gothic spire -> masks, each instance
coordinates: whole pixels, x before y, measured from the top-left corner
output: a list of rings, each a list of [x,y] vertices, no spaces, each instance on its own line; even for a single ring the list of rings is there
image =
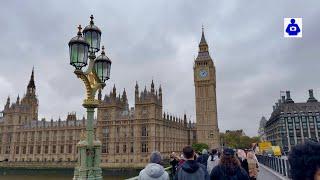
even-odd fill
[[[138,93],[139,92],[139,88],[137,80],[136,82],[135,89],[135,93]]]
[[[162,95],[162,89],[160,84],[159,91],[159,95]]]
[[[208,46],[208,45],[205,38],[204,32],[204,28],[202,26],[202,32],[201,39],[199,45],[199,51],[196,59],[194,60],[197,61],[203,61],[212,60],[209,53]]]
[[[115,98],[116,96],[116,88],[114,83],[113,90],[113,94]]]
[[[34,75],[34,68],[33,66],[31,77],[28,85],[27,88],[30,89],[30,88],[35,89],[36,87],[35,88]]]
[[[208,50],[208,45],[206,41],[204,33],[204,29],[202,25],[202,32],[201,39],[199,45],[199,52],[207,52]]]
[[[124,88],[122,96],[122,100],[125,102],[127,102],[127,97],[125,88]]]
[[[154,83],[152,78],[151,89],[151,93],[154,93]]]
[[[19,93],[16,101],[16,104],[19,104],[20,102],[20,100]]]
[[[5,110],[6,109],[10,107],[10,96],[8,96],[7,101],[5,106]]]

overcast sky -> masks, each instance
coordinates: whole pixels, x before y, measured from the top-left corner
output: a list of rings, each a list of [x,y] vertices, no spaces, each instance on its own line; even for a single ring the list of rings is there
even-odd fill
[[[60,116],[64,119],[68,112],[75,111],[80,119],[85,112],[81,106],[85,91],[82,84],[73,73],[73,67],[69,65],[68,42],[76,33],[78,24],[87,25],[91,14],[95,15],[95,23],[102,31],[102,42],[105,46],[107,54],[112,61],[111,77],[102,93],[109,93],[114,83],[119,91],[126,87],[130,105],[133,106],[135,80],[139,83],[141,90],[146,84],[149,90],[152,77],[157,88],[161,82],[163,90],[164,110],[173,114],[182,116],[185,111],[190,119],[195,120],[195,106],[193,76],[193,61],[197,54],[201,33],[201,25],[204,24],[206,39],[209,45],[210,53],[216,66],[218,115],[220,132],[229,129],[244,129],[245,133],[252,136],[257,134],[258,122],[263,115],[269,118],[274,103],[279,97],[279,90],[291,90],[291,97],[297,102],[305,101],[308,97],[307,90],[313,87],[316,98],[320,99],[320,82],[319,39],[320,0],[309,1],[275,0],[263,1],[235,0],[223,1],[165,0],[125,1],[120,0],[114,1],[61,1],[19,1],[10,0],[1,2],[0,11],[1,36],[0,53],[0,101],[3,106],[8,95],[15,101],[18,94],[24,95],[31,71],[35,66],[35,78],[39,103],[39,118],[56,119]],[[283,17],[303,17],[303,39],[287,39],[283,37]]]

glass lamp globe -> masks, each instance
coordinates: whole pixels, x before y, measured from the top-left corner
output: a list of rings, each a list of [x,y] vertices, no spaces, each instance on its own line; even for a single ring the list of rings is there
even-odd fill
[[[79,30],[77,36],[73,37],[69,42],[68,44],[69,46],[70,60],[70,64],[73,66],[77,69],[81,70],[81,68],[87,65],[88,55],[89,45],[86,40],[82,37],[81,29],[81,25],[80,24],[78,28]]]
[[[110,78],[111,62],[111,61],[105,54],[104,48],[102,45],[102,50],[101,55],[96,58],[94,64],[94,68],[97,75],[102,82],[104,82]]]
[[[89,43],[90,46],[89,51],[90,52],[94,53],[99,51],[100,49],[101,34],[101,30],[96,26],[94,24],[93,18],[94,20],[93,14],[92,16],[91,14],[90,19],[91,17],[90,24],[84,28],[83,32],[85,40]]]

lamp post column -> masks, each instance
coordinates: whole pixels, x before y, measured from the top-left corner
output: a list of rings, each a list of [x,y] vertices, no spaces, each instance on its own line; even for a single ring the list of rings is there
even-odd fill
[[[100,40],[101,32],[99,28],[94,25],[92,14],[90,24],[91,25],[86,26],[82,34],[80,25],[78,28],[79,30],[76,36],[71,39],[68,44],[70,52],[70,64],[76,68],[74,72],[84,83],[86,90],[86,98],[83,103],[83,107],[87,109],[87,117],[86,132],[81,134],[80,141],[77,145],[78,153],[78,162],[75,168],[73,180],[102,180],[102,171],[100,167],[101,149],[101,142],[95,139],[94,132],[94,109],[98,107],[99,101],[94,98],[97,90],[105,88],[105,81],[108,80],[110,75],[111,60],[106,56],[103,45],[101,55],[96,58],[95,53],[99,51],[100,47]],[[82,71],[81,69],[88,65],[87,71]],[[86,63],[89,57],[89,64]],[[81,37],[83,33],[85,37]],[[88,52],[90,53],[88,57]]]

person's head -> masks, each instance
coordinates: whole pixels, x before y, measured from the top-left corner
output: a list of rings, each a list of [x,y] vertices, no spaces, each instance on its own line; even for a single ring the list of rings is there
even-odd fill
[[[210,157],[211,155],[211,159],[209,160],[213,161],[216,154],[217,154],[217,150],[216,149],[212,149],[211,152]]]
[[[161,156],[160,152],[156,151],[153,151],[151,154],[150,159],[150,163],[154,163],[159,164],[161,163]]]
[[[191,146],[187,146],[183,148],[183,155],[185,158],[185,159],[189,160],[193,160],[194,158],[194,151],[192,147]]]
[[[289,155],[288,159],[291,167],[291,171],[292,179],[295,180],[305,180],[310,179],[319,180],[320,178],[320,143],[308,140],[306,140],[304,144],[300,144],[293,147]]]
[[[240,149],[238,149],[237,152],[237,156],[243,160],[244,159],[246,159],[246,154],[244,150]]]
[[[295,19],[291,19],[290,21],[292,25],[293,24],[295,23]]]
[[[225,149],[224,149],[220,160],[220,164],[224,166],[228,169],[231,169],[231,171],[235,170],[238,167],[240,167],[240,163],[238,159],[237,159],[235,155],[235,151],[232,149],[227,148]]]
[[[211,151],[212,155],[216,155],[217,154],[217,150],[216,149],[212,149]]]
[[[202,154],[208,154],[208,151],[205,149],[203,149],[202,152]]]
[[[170,158],[175,158],[176,157],[176,153],[174,152],[173,151],[170,155]]]

